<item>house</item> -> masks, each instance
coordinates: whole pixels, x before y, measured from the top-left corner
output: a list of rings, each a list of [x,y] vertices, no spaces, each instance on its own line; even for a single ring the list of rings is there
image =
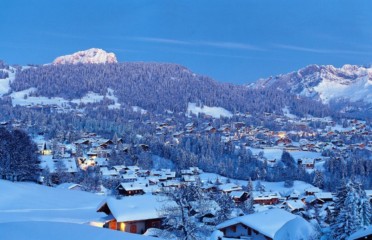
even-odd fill
[[[100,220],[104,227],[109,229],[132,233],[143,234],[148,228],[161,228],[161,217],[158,210],[163,207],[163,203],[172,204],[172,202],[164,200],[166,199],[161,200],[161,197],[148,194],[138,196],[126,197],[121,199],[109,198],[100,203],[97,209],[97,212],[102,212],[108,215]]]
[[[322,190],[317,187],[310,187],[306,189],[305,190],[306,195],[314,195],[316,193],[322,192],[320,191]]]
[[[288,200],[285,202],[286,208],[287,209],[289,209],[287,210],[293,213],[296,213],[302,211],[304,211],[306,207],[306,205],[300,200]]]
[[[321,204],[325,202],[332,202],[334,197],[332,193],[330,192],[319,192],[314,194],[315,198],[318,200],[317,203],[321,203]]]
[[[255,204],[268,205],[273,205],[278,203],[280,198],[281,198],[280,194],[276,192],[266,192],[254,191],[252,192],[253,196],[253,199]]]
[[[196,181],[196,177],[193,175],[189,176],[191,175],[183,175],[182,178],[183,181],[186,182],[195,182]]]
[[[299,199],[300,195],[301,195],[299,191],[297,190],[295,188],[289,196],[288,199]]]
[[[230,196],[236,204],[242,203],[246,201],[249,196],[248,192],[242,191],[232,191],[231,193],[230,191]]]
[[[233,183],[227,183],[225,184],[220,185],[219,184],[218,189],[221,191],[225,193],[229,193],[233,191],[241,191],[242,189],[242,187]]]
[[[315,159],[311,158],[301,158],[303,159],[298,159],[298,164],[300,164],[306,168],[309,169],[313,169],[315,165]]]
[[[272,209],[239,217],[228,220],[216,226],[216,228],[223,233],[223,237],[228,238],[266,239],[275,240],[284,239],[288,240],[301,239],[310,239],[310,238],[314,232],[312,225],[301,217],[290,213],[281,209]],[[296,232],[292,230],[296,228]]]
[[[69,190],[78,190],[82,191],[83,189],[81,185],[80,184],[72,183],[61,183],[63,184],[59,184],[56,188]]]
[[[112,169],[108,169],[108,167],[101,167],[100,170],[101,175],[102,173],[102,177],[115,177],[119,176],[119,174],[116,170]]]
[[[126,196],[141,195],[145,193],[142,187],[134,184],[132,183],[120,183],[116,188],[116,189],[120,195]]]

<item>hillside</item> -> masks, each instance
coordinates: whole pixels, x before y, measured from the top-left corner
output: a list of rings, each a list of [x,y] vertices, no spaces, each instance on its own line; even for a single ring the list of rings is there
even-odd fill
[[[353,65],[345,65],[340,68],[337,68],[331,65],[311,65],[297,71],[265,79],[262,79],[251,85],[252,88],[256,89],[275,88],[285,92],[287,91],[297,95],[309,97],[327,103],[333,100],[347,99],[352,102],[361,101],[372,103],[372,68]]]
[[[327,107],[306,98],[301,98],[271,89],[251,89],[241,86],[216,82],[211,78],[195,74],[185,67],[176,64],[158,63],[137,63],[91,64],[76,64],[48,65],[28,68],[18,72],[10,85],[12,91],[11,96],[14,102],[21,102],[28,98],[27,103],[34,97],[46,97],[40,102],[48,102],[47,98],[54,98],[58,102],[70,101],[74,103],[81,104],[79,100],[90,94],[100,97],[95,101],[90,101],[106,105],[116,104],[115,108],[128,108],[135,106],[154,113],[163,113],[167,110],[186,113],[190,103],[196,103],[200,106],[205,105],[211,107],[221,107],[232,113],[239,112],[249,112],[255,114],[270,112],[281,114],[284,107],[289,106],[292,112],[300,116],[309,114],[315,116],[323,116],[333,114]]]

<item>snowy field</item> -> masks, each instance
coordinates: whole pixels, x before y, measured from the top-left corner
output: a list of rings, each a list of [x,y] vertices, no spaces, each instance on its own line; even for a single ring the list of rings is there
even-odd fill
[[[0,223],[7,222],[30,221],[50,221],[76,223],[86,223],[100,218],[104,216],[104,214],[96,213],[96,209],[98,205],[104,198],[100,196],[91,193],[46,187],[32,183],[13,183],[8,181],[0,180],[0,188],[2,193],[0,200]]]
[[[74,240],[120,240],[126,239],[129,240],[159,240],[159,238],[147,237],[139,235],[116,231],[102,228],[98,228],[86,225],[78,224],[55,222],[48,222],[36,221],[34,222],[18,222],[4,223],[0,224],[0,238],[3,240]]]
[[[13,183],[8,181],[0,180],[0,188],[1,192],[0,203],[0,240],[38,240],[51,239],[55,240],[64,239],[75,240],[87,239],[91,240],[118,239],[131,239],[135,240],[146,239],[156,239],[138,235],[89,226],[89,222],[98,220],[106,215],[105,214],[96,212],[97,207],[105,198],[91,193],[47,187],[31,183]]]
[[[193,113],[194,114],[204,113],[204,114],[212,116],[214,118],[227,117],[232,117],[233,115],[231,112],[221,107],[210,107],[205,105],[202,107],[200,107],[196,106],[196,103],[189,103],[188,106],[187,110],[187,114]]]
[[[261,149],[257,148],[253,148],[249,147],[248,149],[251,150],[254,155],[258,155],[262,151],[264,155],[263,156],[268,159],[273,159],[280,160],[283,153],[283,149],[279,148],[265,148]],[[318,158],[324,158],[320,155],[322,154],[317,152],[303,151],[289,151],[290,155],[296,160],[300,159],[309,158],[313,159]]]
[[[104,96],[97,93],[92,92],[88,92],[85,96],[79,99],[73,99],[70,101],[63,98],[57,97],[50,97],[52,98],[40,96],[39,97],[29,96],[31,92],[36,92],[37,88],[30,88],[28,89],[11,93],[10,96],[12,100],[12,105],[14,106],[18,105],[23,106],[46,105],[57,105],[61,107],[64,105],[70,105],[70,103],[80,104],[83,103],[85,104],[90,103],[97,103],[102,101],[105,97],[114,101],[114,104],[107,106],[111,109],[118,109],[122,106],[118,102],[118,98],[114,94],[114,90],[107,88],[108,93]],[[3,90],[1,89],[5,87],[5,83],[0,82],[0,95]]]

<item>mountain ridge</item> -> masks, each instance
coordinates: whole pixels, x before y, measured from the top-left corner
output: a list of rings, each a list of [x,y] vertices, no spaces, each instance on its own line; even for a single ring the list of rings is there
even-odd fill
[[[52,63],[53,65],[70,64],[80,64],[78,63],[87,64],[101,64],[112,63],[116,63],[118,62],[116,57],[114,53],[109,53],[101,49],[97,48],[91,48],[91,49],[80,51],[67,55],[60,56],[55,59]]]
[[[346,64],[338,69],[332,65],[317,65],[313,64],[292,72],[271,77],[264,79],[260,79],[254,83],[245,86],[256,89],[273,88],[290,93],[308,97],[326,104],[333,100],[342,100],[347,99],[352,102],[363,101],[372,103],[372,68],[362,66]]]

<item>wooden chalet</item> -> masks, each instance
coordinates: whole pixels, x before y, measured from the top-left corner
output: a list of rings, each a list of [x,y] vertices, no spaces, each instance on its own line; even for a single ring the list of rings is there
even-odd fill
[[[142,187],[131,183],[120,183],[116,188],[116,189],[120,195],[126,196],[141,195],[145,193]]]
[[[272,209],[264,211],[239,217],[228,220],[216,226],[216,228],[223,233],[223,239],[227,238],[256,239],[265,239],[269,240],[284,239],[297,239],[296,235],[298,230],[301,232],[303,239],[310,239],[311,235],[314,234],[311,224],[299,216],[290,213],[281,209]],[[297,231],[293,231],[293,226],[296,226]]]
[[[254,191],[252,192],[253,196],[253,199],[255,204],[268,205],[273,205],[279,203],[279,199],[281,198],[280,194],[276,192],[264,192]]]
[[[159,196],[156,196],[149,194],[139,196],[125,197],[121,199],[109,198],[100,203],[97,209],[97,212],[102,212],[108,214],[99,221],[106,228],[126,232],[142,234],[149,228],[162,228],[161,222],[162,218],[159,216],[158,209],[161,209],[165,200],[161,201]],[[168,201],[167,204],[171,204],[173,203]]]

